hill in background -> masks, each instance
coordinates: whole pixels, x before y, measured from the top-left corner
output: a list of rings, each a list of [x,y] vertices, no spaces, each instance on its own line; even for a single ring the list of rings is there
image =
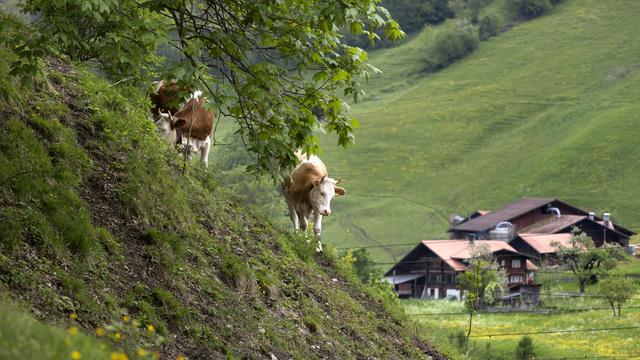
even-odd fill
[[[449,214],[464,214],[479,209],[494,209],[522,196],[553,196],[580,207],[598,212],[610,211],[616,222],[633,229],[640,228],[640,211],[637,200],[640,195],[638,135],[640,131],[640,43],[634,40],[640,28],[636,15],[640,10],[640,3],[632,0],[610,2],[566,0],[542,17],[520,23],[489,41],[481,43],[479,49],[468,57],[434,74],[422,72],[425,49],[437,30],[429,28],[398,47],[371,52],[370,58],[385,74],[372,82],[368,98],[352,108],[362,127],[356,132],[357,144],[347,151],[331,146],[333,140],[327,139],[323,158],[332,176],[342,178],[349,195],[333,202],[335,216],[328,218],[323,228],[325,239],[340,246],[373,246],[381,244],[416,243],[420,240],[446,238]],[[389,261],[407,252],[412,246],[370,249],[376,261]]]

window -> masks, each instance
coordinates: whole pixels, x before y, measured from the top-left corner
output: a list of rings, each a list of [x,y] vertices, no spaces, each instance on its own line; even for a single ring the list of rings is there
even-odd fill
[[[519,259],[513,259],[512,262],[512,268],[520,268],[521,266],[521,260]]]
[[[522,283],[524,282],[524,278],[523,275],[513,275],[509,276],[509,282],[512,283]]]

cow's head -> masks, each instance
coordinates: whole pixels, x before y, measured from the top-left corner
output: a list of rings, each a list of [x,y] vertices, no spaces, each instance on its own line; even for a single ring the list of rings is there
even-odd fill
[[[331,214],[330,204],[331,200],[334,196],[341,196],[346,195],[346,191],[344,188],[337,186],[338,181],[325,176],[320,179],[313,180],[313,186],[310,193],[310,199],[313,210],[324,216],[327,216]]]
[[[176,136],[174,128],[175,128],[174,124],[173,117],[170,113],[164,113],[160,112],[158,120],[155,123],[157,131],[161,138],[171,142],[175,142]]]

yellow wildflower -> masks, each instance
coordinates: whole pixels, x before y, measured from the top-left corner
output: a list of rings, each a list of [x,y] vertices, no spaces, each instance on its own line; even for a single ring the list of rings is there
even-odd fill
[[[111,355],[111,360],[128,360],[128,356],[123,352],[112,352]]]
[[[71,359],[75,360],[79,360],[81,358],[81,354],[77,351],[73,351],[71,354]]]
[[[186,357],[182,355],[181,355],[177,357],[176,360],[186,360]]]
[[[147,331],[150,332],[154,332],[155,330],[154,326],[150,324],[148,324],[147,327]]]
[[[71,327],[68,329],[68,333],[73,336],[78,334],[78,328],[76,327]]]
[[[74,313],[69,314],[69,317],[70,319],[75,321],[75,319],[76,321],[78,317],[77,313],[73,312]]]
[[[97,336],[104,336],[106,333],[105,329],[101,327],[97,327],[99,328],[96,328],[95,332]]]
[[[122,321],[126,323],[129,322],[130,318],[129,316],[125,314],[125,315],[122,316]]]
[[[148,351],[146,349],[142,348],[138,348],[137,351],[137,355],[140,357],[144,357],[148,355]]]
[[[115,332],[114,335],[113,335],[116,340],[120,340],[122,338],[122,334],[119,332]]]
[[[152,358],[155,360],[156,360],[160,359],[160,355],[159,352],[155,351],[152,354]]]

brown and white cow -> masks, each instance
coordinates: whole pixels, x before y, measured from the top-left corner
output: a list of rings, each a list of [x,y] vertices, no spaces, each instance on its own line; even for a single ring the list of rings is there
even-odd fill
[[[181,89],[177,80],[165,81],[167,80],[162,80],[154,82],[155,88],[154,92],[148,93],[152,106],[151,110],[155,121],[158,120],[160,112],[167,113],[175,113],[183,106],[191,92],[189,88]]]
[[[298,158],[299,164],[294,169],[291,174],[283,183],[283,193],[288,206],[290,218],[296,230],[301,229],[305,232],[312,214],[314,225],[313,229],[315,234],[319,237],[321,233],[322,217],[331,215],[330,203],[333,197],[346,195],[346,191],[344,188],[337,186],[338,181],[330,178],[325,165],[317,156],[313,155],[308,157],[299,151],[295,153]],[[322,245],[318,240],[318,251],[322,251]]]
[[[177,136],[178,146],[182,151],[188,146],[187,156],[189,160],[192,153],[201,151],[201,159],[205,166],[208,167],[208,159],[211,143],[211,133],[213,128],[214,114],[205,107],[207,100],[202,96],[202,92],[196,91],[188,101],[177,111],[173,114],[159,111],[159,118],[156,122],[156,128],[161,137],[171,141],[172,136]]]

